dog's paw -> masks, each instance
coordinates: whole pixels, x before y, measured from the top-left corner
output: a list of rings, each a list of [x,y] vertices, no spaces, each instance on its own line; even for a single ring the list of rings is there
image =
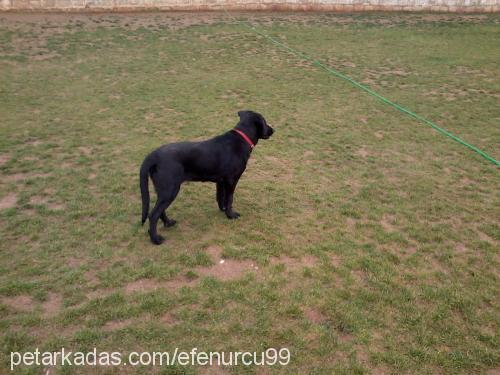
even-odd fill
[[[151,238],[152,243],[156,245],[158,245],[162,244],[165,240],[165,238],[159,235],[154,238]]]
[[[231,212],[226,212],[226,216],[230,219],[236,219],[240,217],[240,214],[239,213],[234,211],[229,211]]]
[[[171,227],[175,225],[176,225],[177,221],[172,219],[170,219],[164,223],[164,227]]]

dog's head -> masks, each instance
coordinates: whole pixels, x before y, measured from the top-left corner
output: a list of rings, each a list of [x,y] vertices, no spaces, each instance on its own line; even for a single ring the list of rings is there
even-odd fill
[[[266,121],[262,115],[253,111],[248,110],[244,111],[239,111],[238,116],[240,117],[240,121],[254,126],[257,132],[257,137],[261,139],[267,139],[274,133],[274,129],[268,125]]]

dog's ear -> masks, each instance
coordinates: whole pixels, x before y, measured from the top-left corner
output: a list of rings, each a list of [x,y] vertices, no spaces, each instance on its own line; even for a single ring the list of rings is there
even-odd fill
[[[255,123],[257,127],[261,139],[267,139],[272,135],[274,131],[267,123],[263,116],[257,114],[257,115],[255,119]]]
[[[240,119],[244,119],[242,118],[249,112],[247,111],[238,111],[238,113],[237,113]]]
[[[265,119],[261,116],[256,116],[255,121],[256,124],[260,135],[260,138],[266,138],[267,134],[267,127]]]

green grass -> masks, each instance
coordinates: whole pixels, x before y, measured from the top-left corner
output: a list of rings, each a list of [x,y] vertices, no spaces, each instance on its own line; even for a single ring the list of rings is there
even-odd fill
[[[341,81],[283,51],[219,14],[153,14],[137,15],[0,16],[0,239],[0,370],[8,367],[9,351],[56,350],[62,347],[73,350],[150,351],[181,349],[262,351],[270,347],[287,347],[293,352],[290,366],[269,368],[272,373],[482,373],[500,366],[499,334],[499,169],[471,151]],[[264,14],[239,16],[257,23],[261,30],[317,58],[499,158],[500,130],[499,17],[413,14]],[[228,130],[237,122],[236,111],[251,108],[264,114],[277,131],[271,140],[260,142],[236,191],[235,208],[243,216],[232,222],[218,211],[212,184],[186,184],[168,212],[179,224],[159,232],[168,239],[163,246],[151,246],[145,229],[140,226],[139,166],[146,154],[158,145],[176,140],[203,139]],[[224,279],[209,252],[219,250],[238,276]],[[137,373],[204,373],[204,368],[135,368]],[[225,369],[231,373],[262,372],[258,367]],[[61,374],[86,373],[88,368],[63,368]],[[20,373],[38,373],[40,368],[24,368]],[[97,373],[117,373],[118,369],[100,369]]]

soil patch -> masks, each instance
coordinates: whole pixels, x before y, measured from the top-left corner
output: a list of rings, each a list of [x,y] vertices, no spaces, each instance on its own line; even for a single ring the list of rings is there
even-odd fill
[[[319,311],[313,308],[308,307],[304,309],[304,314],[305,316],[311,323],[318,324],[324,323],[327,319],[326,316]]]
[[[214,264],[214,265],[206,267],[200,267],[196,269],[197,273],[203,276],[211,276],[223,281],[238,279],[243,276],[246,272],[258,270],[258,268],[253,261],[247,260],[224,259],[222,256],[222,249],[217,246],[211,246],[206,249],[208,256],[209,254]]]
[[[384,215],[380,221],[380,223],[384,230],[389,233],[392,233],[396,231],[392,223],[393,223],[395,219],[394,216],[390,215]]]
[[[17,201],[17,196],[15,193],[11,193],[6,196],[0,199],[0,210],[4,209],[8,209],[13,207],[16,205]]]
[[[77,148],[80,149],[78,150],[86,156],[90,156],[92,153],[92,149],[90,147],[86,147],[82,146]]]
[[[0,154],[0,166],[2,166],[7,163],[10,159],[10,155],[6,154]]]
[[[25,295],[20,295],[18,296],[10,297],[6,297],[2,299],[2,302],[16,310],[25,312],[28,311],[32,311],[34,308],[34,302],[31,296]]]
[[[168,325],[172,325],[176,323],[177,323],[177,321],[173,315],[169,312],[167,312],[160,318],[160,322],[163,324]]]
[[[218,246],[209,246],[206,250],[210,256],[214,264],[210,266],[202,267],[196,267],[193,271],[199,275],[205,277],[213,277],[219,280],[224,281],[236,280],[242,277],[248,272],[258,272],[259,268],[254,261],[248,260],[225,259],[222,255],[222,249]],[[184,276],[180,276],[167,281],[159,281],[152,279],[140,279],[127,284],[124,288],[125,294],[130,294],[138,292],[143,293],[154,291],[158,289],[166,289],[174,292],[185,286],[194,286],[198,283],[199,279],[190,279]],[[303,267],[311,267],[316,265],[317,261],[315,257],[309,255],[299,258],[288,257],[272,258],[270,262],[273,265],[284,264],[287,270],[294,271],[301,269]],[[94,295],[93,291],[90,296]]]
[[[49,293],[47,300],[42,304],[42,307],[44,316],[49,317],[56,315],[61,311],[62,306],[62,302],[63,300],[61,295],[54,293]]]
[[[356,154],[364,158],[368,157],[370,154],[363,146],[362,148],[356,151]]]

